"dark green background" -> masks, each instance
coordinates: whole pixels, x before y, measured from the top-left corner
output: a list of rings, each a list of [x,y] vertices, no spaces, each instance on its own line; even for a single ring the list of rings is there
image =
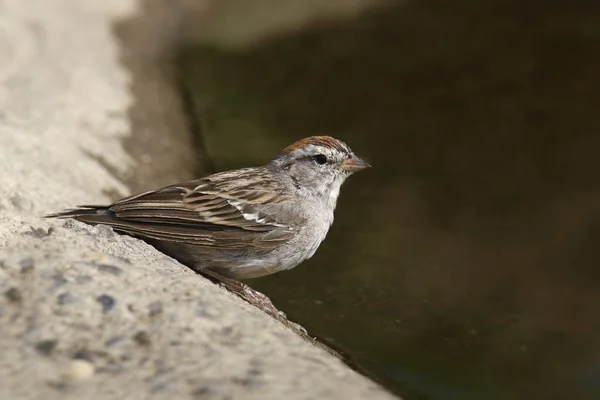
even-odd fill
[[[229,51],[206,45],[191,46],[182,53],[181,64],[185,88],[190,91],[203,140],[215,171],[264,163],[286,145],[302,137],[325,133],[342,139],[375,167],[352,177],[343,188],[333,228],[314,258],[291,271],[248,282],[268,295],[292,319],[304,325],[309,331],[346,349],[365,368],[390,389],[411,399],[600,399],[600,4],[596,1],[424,0],[399,3],[352,19],[312,27],[265,40],[247,48]]]

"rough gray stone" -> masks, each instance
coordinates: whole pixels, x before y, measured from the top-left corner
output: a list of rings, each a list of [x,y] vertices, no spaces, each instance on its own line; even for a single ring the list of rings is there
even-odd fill
[[[138,2],[131,0],[0,0],[0,174],[0,399],[59,399],[68,398],[107,399],[235,399],[394,398],[375,384],[351,370],[335,358],[294,334],[291,330],[143,242],[130,237],[117,235],[105,226],[92,227],[74,221],[44,220],[43,215],[72,205],[108,201],[107,193],[125,195],[130,191],[120,179],[140,167],[139,159],[125,151],[123,141],[132,135],[132,123],[126,115],[135,100],[129,89],[134,76],[120,63],[123,49],[112,28],[115,21],[139,18]],[[169,127],[180,129],[181,111],[177,103],[164,109],[147,109],[147,113],[171,112],[157,134]],[[189,158],[190,145],[174,145],[168,155],[175,159]],[[152,86],[157,98],[170,87],[166,80]],[[169,31],[159,31],[175,25],[158,25],[152,35],[175,36]],[[154,63],[138,51],[136,65]],[[158,3],[163,10],[176,9],[177,1]],[[136,40],[143,41],[143,29]],[[152,75],[157,82],[162,75]]]

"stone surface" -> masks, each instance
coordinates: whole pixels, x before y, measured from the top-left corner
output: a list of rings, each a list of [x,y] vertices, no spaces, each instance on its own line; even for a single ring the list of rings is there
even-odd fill
[[[139,240],[118,235],[105,226],[92,227],[73,221],[44,220],[43,215],[75,204],[105,202],[112,196],[128,194],[131,188],[125,184],[133,172],[143,172],[148,186],[176,177],[183,179],[192,172],[179,167],[193,156],[191,141],[183,134],[185,122],[167,74],[161,67],[160,50],[173,40],[179,3],[154,1],[151,8],[165,13],[149,13],[146,5],[129,0],[44,0],[0,0],[0,221],[0,399],[108,398],[121,399],[175,398],[234,399],[394,398],[380,387],[346,367],[342,362],[295,335],[292,331]],[[144,157],[128,150],[142,125],[144,138],[160,138],[170,130],[181,130],[170,143],[148,145]],[[160,151],[160,174],[142,158],[151,160]],[[152,116],[154,123],[140,125],[144,115]],[[144,22],[143,16],[164,16]],[[145,92],[147,99],[135,98]]]

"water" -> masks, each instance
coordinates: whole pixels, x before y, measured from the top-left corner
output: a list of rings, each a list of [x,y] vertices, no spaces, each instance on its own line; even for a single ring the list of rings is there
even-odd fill
[[[600,8],[595,1],[462,1],[451,3],[426,0],[395,5],[342,22],[323,24],[263,41],[235,52],[201,45],[186,49],[181,58],[184,80],[193,97],[207,151],[216,170],[261,164],[294,140],[316,134],[328,134],[343,140],[375,167],[356,174],[343,187],[332,231],[315,256],[294,270],[248,282],[271,297],[275,304],[314,334],[347,350],[366,371],[393,391],[410,399],[600,399],[600,134]]]

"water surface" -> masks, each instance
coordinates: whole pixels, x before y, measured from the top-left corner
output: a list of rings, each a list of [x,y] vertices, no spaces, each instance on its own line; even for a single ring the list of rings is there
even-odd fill
[[[600,399],[600,6],[594,1],[463,0],[456,2],[426,0],[403,3],[344,22],[323,24],[261,42],[247,49],[229,51],[198,45],[183,52],[182,68],[187,87],[192,91],[206,147],[216,170],[261,164],[297,138],[324,133],[344,140],[375,167],[355,175],[343,187],[332,231],[315,256],[294,270],[248,282],[270,296],[277,305],[309,331],[346,349],[367,371],[393,391],[410,399]]]

